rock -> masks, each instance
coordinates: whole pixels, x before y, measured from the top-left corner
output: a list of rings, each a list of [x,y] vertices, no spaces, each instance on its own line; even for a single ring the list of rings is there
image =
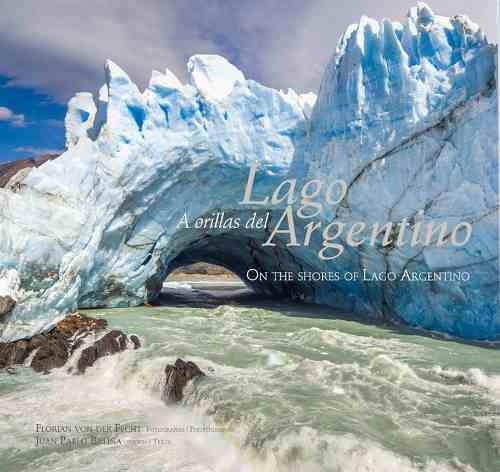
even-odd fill
[[[13,345],[12,345],[5,343],[1,343],[0,346],[0,368],[4,368],[8,366],[13,362],[11,362],[12,356],[12,351]]]
[[[5,368],[15,364],[22,364],[30,353],[30,346],[28,341],[24,340],[20,340],[13,343],[0,343],[0,368]]]
[[[183,389],[189,381],[195,378],[205,376],[204,372],[193,362],[189,361],[186,362],[178,357],[174,365],[168,364],[165,369],[165,383],[162,392],[162,399],[167,405],[179,402],[183,399]]]
[[[9,180],[13,177],[19,172],[25,169],[30,169],[41,166],[43,164],[48,161],[53,160],[59,156],[59,154],[46,154],[33,158],[21,159],[10,162],[5,163],[0,165],[0,187],[4,187],[8,184]]]
[[[67,362],[69,355],[69,344],[64,336],[59,333],[52,336],[48,336],[45,343],[38,349],[30,365],[36,372],[44,372],[52,369],[62,367]]]
[[[107,327],[107,321],[104,319],[97,319],[85,316],[78,313],[66,317],[56,325],[55,330],[67,337],[77,336],[83,333],[89,333],[101,330]]]
[[[13,352],[13,364],[20,364],[24,362],[24,361],[28,356],[30,352],[30,349],[29,342],[25,340],[20,340],[15,343],[15,348]]]
[[[33,350],[38,348],[42,346],[46,341],[46,336],[41,334],[36,334],[38,335],[33,336],[30,341],[30,349]]]
[[[37,334],[30,338],[7,343],[0,343],[0,368],[9,368],[14,365],[23,364],[29,356],[34,355],[29,365],[37,372],[49,373],[50,369],[63,367],[76,349],[81,346],[87,336],[98,333],[107,327],[107,321],[103,319],[96,319],[76,313],[67,316],[55,325],[53,329],[44,334]],[[78,361],[78,372],[84,372],[86,368],[94,364],[97,359],[125,350],[128,346],[128,338],[123,332],[114,330],[106,334],[90,346],[83,350]],[[136,350],[141,345],[138,336],[131,336],[130,340]]]
[[[97,332],[103,329],[107,326],[107,321],[102,319],[96,319],[76,313],[66,317],[62,320],[46,335],[35,335],[30,341],[31,350],[38,349],[30,364],[33,369],[38,372],[44,372],[49,371],[54,368],[62,367],[76,348],[80,346],[84,337]]]
[[[16,302],[13,298],[8,295],[4,296],[0,296],[0,320],[6,315],[10,313],[15,306]]]
[[[83,350],[77,364],[78,372],[83,373],[89,367],[93,365],[99,358],[117,353],[127,349],[127,336],[121,331],[113,330],[98,340],[91,346]]]
[[[137,349],[141,347],[141,344],[139,339],[136,335],[132,335],[130,336],[130,340],[134,345],[134,349]]]

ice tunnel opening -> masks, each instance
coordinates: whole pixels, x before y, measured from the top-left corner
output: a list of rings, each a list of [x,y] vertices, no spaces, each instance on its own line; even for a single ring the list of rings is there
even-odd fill
[[[220,281],[214,285],[227,285],[237,290],[244,290],[244,296],[252,294],[260,300],[309,301],[313,302],[315,298],[315,284],[283,279],[274,275],[289,272],[295,273],[306,268],[307,264],[283,242],[278,241],[274,247],[262,246],[266,234],[250,234],[244,231],[231,231],[217,234],[198,234],[188,239],[179,236],[179,240],[172,242],[179,249],[165,262],[164,270],[156,274],[156,280],[149,284],[154,288],[148,293],[150,301],[155,302],[164,299],[165,289],[178,287],[184,285],[186,289],[190,286],[197,289],[206,288],[212,289],[210,282],[206,283],[204,274],[193,276],[188,273],[195,271],[213,271],[228,279]],[[200,283],[189,284],[189,279],[200,279]]]
[[[177,268],[169,274],[164,284],[164,285],[184,282],[191,283],[207,281],[224,282],[232,283],[239,286],[245,286],[245,283],[233,272],[220,265],[202,262],[195,262],[197,263],[188,264]]]
[[[222,303],[251,301],[257,294],[251,287],[235,273],[223,266],[206,262],[197,262],[179,266],[168,275],[163,285],[157,302],[164,305],[176,304],[200,306],[218,304]]]

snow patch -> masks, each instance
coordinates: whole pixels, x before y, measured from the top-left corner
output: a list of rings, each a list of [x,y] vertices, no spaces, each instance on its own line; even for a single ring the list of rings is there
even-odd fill
[[[189,60],[187,66],[191,82],[205,98],[215,101],[222,100],[232,92],[234,87],[239,82],[243,84],[246,80],[242,72],[223,57],[216,55],[194,55]]]

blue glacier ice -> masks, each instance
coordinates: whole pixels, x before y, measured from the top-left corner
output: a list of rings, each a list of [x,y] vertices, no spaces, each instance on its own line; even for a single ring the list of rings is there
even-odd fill
[[[9,294],[18,301],[14,310],[0,326],[2,340],[11,340],[42,330],[69,311],[84,307],[133,306],[155,298],[168,274],[178,266],[199,260],[224,265],[243,277],[250,266],[265,271],[360,271],[469,271],[472,279],[466,282],[409,282],[254,283],[254,289],[288,298],[327,304],[335,311],[354,313],[369,319],[405,323],[470,339],[496,339],[500,338],[498,243],[498,127],[496,79],[496,46],[489,43],[480,28],[463,15],[447,18],[435,15],[427,5],[419,3],[402,23],[361,18],[359,23],[348,27],[326,69],[318,95],[271,89],[246,78],[243,72],[218,55],[194,55],[188,62],[189,83],[183,84],[171,71],[153,72],[148,87],[141,92],[120,67],[109,60],[105,67],[105,83],[97,97],[81,92],[69,101],[65,123],[67,149],[60,157],[34,169],[22,169],[0,193],[0,295]],[[243,229],[205,231],[178,227],[185,212],[191,220],[223,210],[226,216],[248,216],[256,209],[239,205],[251,163],[259,162],[255,197],[266,195],[288,175],[303,181],[343,179],[348,183],[348,193],[339,206],[324,208],[321,218],[326,221],[381,223],[421,218],[423,222],[470,222],[473,227],[472,239],[463,247],[385,247],[381,245],[350,247],[337,259],[325,263],[317,257],[318,240],[308,248],[288,247],[284,238],[273,247],[262,246],[269,233]],[[274,222],[279,212],[273,207],[271,217]]]

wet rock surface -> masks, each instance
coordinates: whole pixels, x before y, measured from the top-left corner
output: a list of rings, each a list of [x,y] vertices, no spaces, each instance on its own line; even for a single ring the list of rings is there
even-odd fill
[[[127,349],[127,336],[122,331],[114,330],[105,335],[94,343],[94,344],[88,347],[83,350],[77,364],[78,371],[82,373],[89,367],[93,365],[99,358],[117,353]]]
[[[38,372],[44,372],[49,371],[54,368],[62,367],[68,360],[70,353],[69,345],[65,336],[57,332],[56,334],[48,336],[36,352],[30,364],[33,369]]]
[[[141,344],[139,338],[135,335],[131,335],[130,337],[130,341],[133,343],[134,347],[134,349],[137,349],[141,347]]]
[[[98,335],[106,329],[107,321],[103,319],[97,319],[76,313],[66,317],[47,333],[43,334],[38,334],[30,338],[8,343],[0,343],[0,368],[8,368],[12,366],[27,363],[27,359],[32,356],[28,365],[38,372],[48,372],[52,369],[64,366],[75,351],[83,345],[85,337]],[[129,338],[121,331],[114,330],[107,333],[83,350],[77,363],[78,372],[83,373],[85,369],[93,365],[97,359],[120,352],[126,349],[132,344],[135,350],[141,345],[137,336],[132,336],[129,343]]]
[[[16,301],[11,297],[7,295],[5,296],[0,296],[0,320],[6,315],[10,313],[15,306],[16,305]]]
[[[166,405],[177,403],[181,401],[183,397],[183,391],[188,382],[192,379],[205,376],[205,374],[194,362],[188,361],[187,362],[179,358],[174,363],[174,365],[168,364],[165,369],[165,383],[162,392],[162,399]]]

